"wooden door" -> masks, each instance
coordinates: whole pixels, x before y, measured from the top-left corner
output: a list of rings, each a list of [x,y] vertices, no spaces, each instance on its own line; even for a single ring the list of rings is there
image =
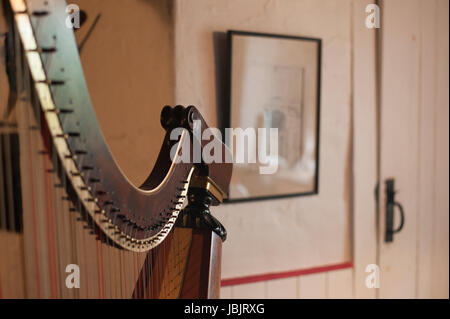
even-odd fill
[[[449,97],[448,93],[449,67],[448,1],[435,0],[431,1],[408,1],[382,1],[381,6],[381,23],[379,43],[380,63],[379,67],[380,83],[379,162],[380,184],[378,254],[378,261],[380,268],[380,287],[378,293],[379,298],[448,298],[449,279],[448,275],[449,263],[449,178]],[[404,208],[405,221],[403,229],[394,235],[392,242],[385,242],[386,218],[385,206],[386,198],[386,183],[387,178],[394,178],[397,192],[395,198]],[[394,228],[399,226],[400,213],[397,209],[394,213]]]

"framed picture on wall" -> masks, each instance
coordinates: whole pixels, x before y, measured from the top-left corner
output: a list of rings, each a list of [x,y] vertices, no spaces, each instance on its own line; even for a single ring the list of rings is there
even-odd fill
[[[228,31],[229,50],[229,104],[225,117],[224,127],[233,128],[234,133],[227,132],[225,139],[235,155],[235,163],[228,201],[232,202],[318,194],[320,90],[321,56],[321,39],[237,31]],[[236,136],[236,127],[245,132],[241,141]]]

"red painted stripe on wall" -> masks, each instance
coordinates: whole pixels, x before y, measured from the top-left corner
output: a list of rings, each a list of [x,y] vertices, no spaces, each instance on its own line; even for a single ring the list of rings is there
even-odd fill
[[[339,264],[327,265],[309,268],[295,270],[282,272],[261,274],[238,277],[226,279],[221,279],[221,287],[229,286],[266,281],[285,278],[293,277],[311,274],[325,272],[342,269],[349,268],[353,267],[352,261]]]

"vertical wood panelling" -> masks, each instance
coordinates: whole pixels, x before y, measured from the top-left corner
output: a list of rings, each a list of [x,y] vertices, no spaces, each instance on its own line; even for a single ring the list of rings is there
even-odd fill
[[[419,144],[419,164],[418,168],[419,174],[418,192],[419,198],[419,208],[417,228],[417,233],[418,237],[417,244],[417,297],[422,298],[431,298],[432,250],[433,224],[435,207],[434,206],[434,195],[436,190],[435,183],[435,175],[436,173],[434,164],[435,150],[435,143],[433,143],[435,130],[434,124],[436,112],[436,68],[437,64],[436,57],[436,27],[435,18],[437,7],[437,1],[420,1],[421,18],[420,23],[420,62],[419,66],[420,78],[420,89],[418,98],[420,106],[419,129],[420,129]]]
[[[382,47],[381,136],[381,174],[382,182],[389,177],[395,177],[398,193],[395,198],[405,207],[405,225],[403,230],[394,236],[394,243],[383,243],[384,229],[384,192],[381,193],[381,211],[380,248],[381,282],[380,297],[423,298],[448,298],[449,241],[448,168],[449,105],[448,90],[448,1],[383,1]]]
[[[234,286],[231,288],[233,289],[232,294],[232,298],[241,299],[254,299],[267,298],[266,293],[266,286],[267,282],[258,282],[256,283],[252,283]]]
[[[376,263],[376,209],[374,192],[377,180],[376,117],[376,69],[375,30],[366,28],[365,23],[365,6],[373,1],[368,1],[353,1],[352,6],[352,53],[353,62],[352,69],[353,78],[352,82],[353,110],[353,155],[352,159],[353,183],[353,234],[352,238],[353,248],[354,280],[353,283],[356,298],[375,298],[375,289],[368,289],[365,285],[366,274],[365,269],[368,264]],[[333,290],[334,286],[329,288]]]
[[[307,275],[299,277],[298,298],[305,299],[320,299],[327,298],[327,277],[326,273],[319,273],[317,274]]]
[[[289,278],[279,279],[275,280],[267,281],[266,288],[267,286],[267,298],[278,299],[292,299],[297,297],[298,277],[291,277]]]
[[[418,127],[419,57],[419,48],[420,44],[418,40],[420,15],[418,1],[406,1],[383,1],[382,50],[381,99],[381,129],[380,216],[380,268],[381,272],[380,297],[385,298],[411,298],[415,297],[416,275],[416,253],[418,201],[417,191],[418,177],[418,142],[419,132]],[[397,192],[396,200],[403,204],[405,212],[405,224],[401,232],[396,234],[392,243],[384,243],[385,188],[384,183],[386,179],[391,177],[395,178]],[[399,221],[398,209],[394,221],[397,226]]]
[[[437,69],[437,85],[436,89],[437,105],[435,132],[436,153],[435,154],[436,187],[435,200],[435,218],[433,228],[433,250],[432,273],[432,296],[435,298],[449,298],[449,88],[449,2],[445,0],[439,0],[438,4],[436,21],[437,25],[437,53],[436,58],[438,62]]]
[[[233,287],[229,286],[230,287],[221,287],[220,292],[220,298],[223,299],[231,299],[232,297],[232,291]]]
[[[337,299],[352,298],[354,294],[353,293],[353,275],[354,269],[343,269],[327,273],[327,298]]]

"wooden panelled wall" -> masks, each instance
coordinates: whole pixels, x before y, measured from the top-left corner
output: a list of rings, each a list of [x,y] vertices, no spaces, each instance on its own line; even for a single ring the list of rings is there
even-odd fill
[[[321,298],[319,299],[328,298],[338,299],[347,298],[355,298],[353,283],[354,270],[349,268],[335,271],[306,275],[295,277],[246,284],[226,287],[222,287],[221,292],[221,298],[231,299],[236,298],[273,298],[292,299],[299,298],[310,299]]]

